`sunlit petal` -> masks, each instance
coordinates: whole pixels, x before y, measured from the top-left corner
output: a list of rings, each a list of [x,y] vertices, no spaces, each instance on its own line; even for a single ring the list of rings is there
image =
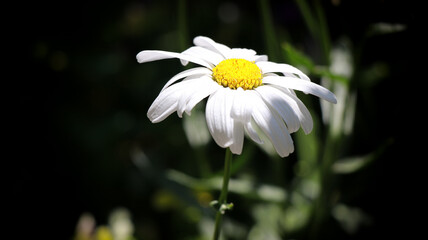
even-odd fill
[[[212,74],[212,72],[211,70],[204,67],[197,67],[195,68],[189,69],[179,73],[169,80],[165,85],[162,90],[162,91],[167,88],[174,83],[179,80],[186,77],[194,75],[207,75]]]
[[[206,109],[206,115],[208,128],[216,143],[223,148],[228,147],[233,143],[233,120],[230,116],[233,98],[230,94],[231,89],[225,88],[220,88],[213,94],[209,98],[207,102]]]
[[[150,120],[155,123],[162,121],[172,113],[177,110],[178,102],[187,87],[192,82],[187,81],[185,82],[181,82],[170,87],[161,92],[152,104],[149,109],[147,115]]]
[[[281,88],[277,88],[280,90],[284,92],[285,94],[284,100],[287,101],[288,105],[292,108],[296,115],[299,119],[300,124],[305,134],[309,134],[312,130],[313,126],[313,121],[311,115],[309,111],[303,103],[293,92],[288,89]]]
[[[195,63],[206,67],[210,69],[212,69],[214,66],[199,58],[188,55],[172,52],[163,51],[151,50],[146,50],[138,53],[136,57],[138,62],[141,63],[149,62],[154,61],[165,59],[176,58],[187,61]]]
[[[193,93],[189,99],[184,110],[187,114],[191,115],[191,110],[202,100],[210,95],[222,87],[213,81],[212,80],[211,78],[207,77],[202,77],[200,80],[200,84],[197,90],[193,92]]]
[[[253,49],[237,48],[232,48],[230,51],[229,59],[230,58],[241,58],[246,59],[250,57],[254,57],[256,55],[256,51],[252,50]]]
[[[290,97],[286,95],[286,94],[275,88],[266,85],[256,88],[256,91],[259,92],[262,97],[269,106],[286,122],[289,132],[296,132],[300,127],[300,123],[299,119],[294,110],[292,106],[290,106],[289,101],[287,101]]]
[[[253,103],[255,108],[252,115],[253,118],[256,123],[265,134],[269,138],[278,154],[282,157],[286,157],[287,156],[294,151],[293,142],[289,133],[283,121],[274,113],[270,111],[269,107],[265,104],[261,98],[257,99],[254,99]]]
[[[243,146],[244,140],[244,127],[242,123],[234,121],[233,130],[233,142],[230,146],[231,153],[238,154],[238,155],[242,153]]]
[[[286,64],[280,64],[272,62],[264,61],[260,61],[256,63],[259,67],[262,70],[263,74],[268,73],[273,73],[275,72],[287,74],[294,74],[298,75],[301,78],[305,80],[310,80],[308,76],[298,69],[290,65]]]
[[[207,62],[211,64],[216,65],[226,58],[224,58],[224,57],[217,52],[202,47],[197,46],[189,48],[188,49],[182,52],[182,54],[187,55],[188,55],[200,58]],[[185,66],[187,63],[187,61],[183,60],[182,59],[182,62]]]
[[[225,58],[229,58],[230,52],[231,49],[223,44],[217,43],[211,39],[207,37],[201,36],[197,36],[199,37],[195,37],[193,41],[196,46],[200,46],[216,52],[220,54]]]
[[[267,76],[262,79],[265,84],[271,84],[285,88],[289,88],[309,93],[316,96],[328,101],[332,103],[337,103],[335,95],[327,89],[317,84],[313,83],[309,81],[305,81],[297,78],[289,77]]]
[[[249,122],[251,119],[252,108],[253,108],[251,104],[251,91],[245,91],[241,88],[239,88],[234,92],[236,92],[236,96],[235,96],[233,105],[231,111],[231,117],[240,122],[245,123]]]

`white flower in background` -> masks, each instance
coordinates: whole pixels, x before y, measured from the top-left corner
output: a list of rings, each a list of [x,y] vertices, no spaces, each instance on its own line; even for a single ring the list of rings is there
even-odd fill
[[[137,61],[141,63],[164,59],[175,58],[180,59],[183,65],[192,62],[202,66],[189,69],[179,73],[168,81],[149,109],[147,114],[149,119],[154,123],[162,121],[172,113],[176,111],[180,118],[185,111],[189,115],[197,103],[208,97],[205,113],[208,129],[216,143],[221,147],[225,148],[229,147],[232,153],[241,155],[245,133],[255,142],[262,144],[259,134],[255,129],[259,127],[272,143],[278,154],[282,157],[288,156],[294,150],[293,141],[290,135],[301,127],[306,134],[312,131],[313,124],[311,116],[307,108],[296,96],[294,90],[302,91],[319,97],[333,103],[337,102],[335,95],[324,87],[311,82],[307,76],[295,67],[285,64],[269,62],[266,55],[256,55],[255,51],[250,49],[232,48],[215,42],[209,38],[200,36],[193,39],[194,46],[181,53],[151,50],[142,51],[137,54]]]
[[[79,218],[76,229],[75,238],[76,239],[91,239],[91,237],[93,234],[96,226],[96,222],[95,219],[92,214],[88,213],[83,213]]]
[[[324,102],[321,102],[322,117],[325,124],[330,124],[330,133],[335,137],[339,136],[342,133],[348,136],[352,131],[354,120],[356,101],[356,96],[355,92],[349,92],[349,84],[341,81],[333,81],[327,77],[323,77],[321,80],[321,85],[327,88],[334,90],[339,100],[337,105],[333,106]],[[333,48],[330,54],[331,62],[330,69],[331,73],[345,78],[350,80],[354,71],[351,50],[347,41],[344,39],[334,48]]]
[[[133,234],[134,230],[134,226],[131,220],[131,215],[129,211],[127,209],[123,208],[116,208],[109,216],[109,225],[111,229],[111,231],[113,235],[113,239],[118,240],[123,240],[132,239]]]
[[[183,125],[184,131],[189,142],[192,147],[196,148],[200,146],[202,146],[206,144],[210,141],[211,138],[207,126],[205,119],[204,113],[199,109],[193,109],[193,115],[184,117]]]

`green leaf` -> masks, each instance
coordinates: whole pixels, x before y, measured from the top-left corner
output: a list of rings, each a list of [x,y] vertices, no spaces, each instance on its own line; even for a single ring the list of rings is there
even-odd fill
[[[333,172],[337,173],[338,174],[347,174],[355,172],[359,170],[365,166],[373,160],[372,154],[367,154],[369,155],[361,156],[356,156],[343,159],[339,160],[333,164],[332,168]]]
[[[283,43],[281,46],[283,51],[284,51],[286,59],[290,64],[295,66],[299,68],[305,68],[307,71],[312,72],[315,66],[314,62],[307,56],[302,52],[297,49],[289,43]]]
[[[228,192],[237,194],[269,202],[282,202],[286,200],[287,196],[287,192],[283,188],[272,185],[262,184],[257,184],[247,179],[229,179],[229,188]],[[210,191],[211,190],[221,190],[222,182],[222,177],[219,176],[206,179],[200,179],[194,178],[176,170],[171,169],[166,171],[166,178],[171,181],[191,189]],[[216,204],[214,201],[212,204]]]
[[[350,82],[349,78],[345,77],[344,76],[332,73],[327,67],[317,66],[313,68],[313,74],[318,76],[321,77],[325,77],[333,81],[337,81],[342,83],[345,85],[349,85],[349,81]]]
[[[359,86],[363,88],[368,88],[373,87],[377,84],[382,80],[386,78],[387,78],[391,71],[387,63],[379,61],[378,61],[365,68],[360,72],[361,75],[359,83]]]
[[[387,147],[391,145],[394,141],[393,139],[388,139],[375,150],[372,152],[368,154],[361,156],[356,156],[344,158],[337,161],[332,165],[332,169],[334,173],[341,174],[347,174],[355,172],[361,169],[369,164],[376,159],[384,152]]]

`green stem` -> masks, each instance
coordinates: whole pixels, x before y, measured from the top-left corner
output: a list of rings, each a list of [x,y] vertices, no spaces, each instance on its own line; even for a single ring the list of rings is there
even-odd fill
[[[324,55],[324,64],[328,65],[329,67],[330,63],[330,48],[331,50],[330,43],[330,39],[328,26],[324,13],[323,9],[319,0],[315,0],[315,5],[316,13],[318,17],[319,27],[319,35],[320,33],[319,39]]]
[[[279,53],[280,53],[279,49],[279,45],[276,37],[275,30],[271,13],[270,8],[269,0],[259,0],[259,4],[261,13],[262,21],[264,30],[265,40],[268,56],[269,54],[269,59],[273,60],[274,61],[279,61]]]
[[[324,12],[322,8],[320,0],[314,0],[313,3],[315,9],[315,13],[313,13],[308,3],[304,0],[295,0],[298,6],[306,24],[310,32],[314,38],[320,45],[321,49],[323,53],[323,62],[322,64],[326,65],[330,65],[330,50],[331,46],[330,41],[329,31],[327,23]]]
[[[318,36],[317,22],[316,21],[313,17],[309,6],[306,1],[307,0],[295,0],[299,8],[305,22],[309,30],[313,36]]]
[[[225,162],[223,180],[223,184],[221,193],[218,201],[218,205],[220,208],[223,204],[227,204],[228,185],[229,185],[230,174],[232,159],[232,154],[229,148],[227,148],[226,151],[225,158]],[[215,227],[213,238],[213,240],[218,240],[219,238],[221,227],[222,217],[224,213],[219,209],[216,214]]]
[[[178,26],[179,46],[181,51],[185,50],[188,43],[187,36],[188,36],[187,23],[187,18],[186,20],[187,13],[186,4],[186,0],[179,0],[177,9],[178,11],[178,22],[177,20]]]

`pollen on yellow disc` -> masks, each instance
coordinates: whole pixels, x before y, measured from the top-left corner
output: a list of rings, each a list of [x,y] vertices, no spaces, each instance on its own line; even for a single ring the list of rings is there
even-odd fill
[[[232,89],[236,89],[240,87],[246,90],[250,90],[256,88],[262,84],[262,75],[261,71],[257,65],[253,62],[243,59],[226,59],[219,63],[213,70],[213,79],[221,85]]]

